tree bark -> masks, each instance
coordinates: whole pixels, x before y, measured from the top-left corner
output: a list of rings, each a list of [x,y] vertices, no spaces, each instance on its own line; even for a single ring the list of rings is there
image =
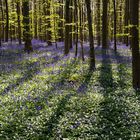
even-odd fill
[[[95,60],[94,45],[93,33],[92,22],[91,7],[90,8],[91,4],[91,1],[90,0],[86,0],[87,13],[88,23],[89,34],[90,48],[90,67],[91,69],[95,69]]]
[[[124,42],[126,45],[127,47],[129,44],[129,34],[128,36],[129,32],[129,27],[128,29],[129,21],[129,0],[125,0],[125,33]]]
[[[107,27],[108,23],[108,14],[107,16],[108,10],[108,0],[102,0],[103,2],[103,7],[102,20],[102,47],[103,49],[107,49],[108,47],[108,25]]]
[[[30,19],[29,14],[29,1],[25,0],[23,2],[23,13],[22,11],[23,15],[23,25],[24,31],[23,32],[23,36],[25,43],[25,47],[24,48],[25,52],[31,53],[29,52],[33,51],[33,49],[31,43],[30,28],[30,21],[29,17]]]
[[[46,15],[50,17],[47,19],[47,29],[48,27],[47,36],[47,41],[48,45],[52,45],[51,39],[52,41],[51,34],[51,29],[50,31],[51,27],[50,14],[51,16],[50,8],[51,4],[50,6],[50,1],[47,1],[47,6]]]
[[[138,31],[139,23],[139,0],[130,0],[130,4],[131,8],[130,7],[131,24],[132,25],[131,28],[131,40],[132,56],[132,67],[133,83],[133,88],[136,89],[140,89],[140,59],[139,44],[139,29]]]
[[[75,29],[75,36],[73,37],[75,37],[74,41],[75,39],[75,57],[77,57],[78,51],[78,5],[77,0],[74,0],[75,5],[73,6],[75,6],[74,9],[74,15]]]
[[[101,27],[100,23],[101,25],[100,19],[101,21],[100,16],[100,12],[101,8],[100,10],[101,6],[100,8],[101,3],[100,5],[101,1],[102,0],[97,0],[97,16],[96,14],[97,18],[97,46],[98,46],[102,45],[100,44],[101,42],[101,32],[100,34],[101,30],[101,29],[100,25]]]
[[[69,47],[70,49],[69,44],[69,33],[70,31],[68,23],[69,25],[69,13],[70,9],[69,11],[70,0],[66,0],[65,7],[65,43],[64,54],[67,55],[68,55],[69,51]]]
[[[2,25],[1,36],[1,41],[5,41],[4,40],[5,33],[4,28],[5,30],[4,25],[4,17],[3,4],[1,0],[0,1],[0,5],[1,13],[2,17],[1,15],[2,20],[2,24],[1,27]]]
[[[16,4],[18,5],[16,5],[17,7],[17,15],[18,29],[18,39],[20,45],[21,43],[21,21],[20,16],[21,12],[20,7],[20,0],[18,0]]]
[[[116,0],[113,0],[113,3],[114,7],[113,5],[114,9],[114,49],[116,53],[117,49],[117,47],[116,40],[117,42],[116,37],[116,23],[117,19],[116,12]]]
[[[8,0],[5,0],[6,12],[6,22],[5,35],[5,41],[8,42],[9,36],[9,15],[8,4]]]

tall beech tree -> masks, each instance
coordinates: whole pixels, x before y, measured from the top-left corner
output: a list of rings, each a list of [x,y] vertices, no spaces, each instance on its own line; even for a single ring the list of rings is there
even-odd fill
[[[3,40],[4,42],[4,34],[5,36],[4,27],[4,18],[3,5],[2,1],[0,1],[0,9],[1,13],[1,17],[0,21],[1,19],[0,30],[1,28],[0,32],[0,36],[1,42],[0,42],[1,44]]]
[[[47,3],[46,9],[47,8],[46,12],[46,16],[48,16],[47,21],[47,29],[48,27],[47,32],[47,41],[48,45],[52,45],[51,38],[51,29],[50,31],[51,26],[50,15],[51,15],[50,11],[50,7],[51,5],[50,0],[48,0]]]
[[[30,28],[30,24],[29,9],[29,1],[27,0],[23,0],[23,7],[22,11],[23,17],[23,29],[24,27],[23,35],[24,39],[23,37],[25,43],[25,47],[24,48],[25,52],[31,53],[29,52],[33,51],[33,50],[31,42]]]
[[[79,0],[79,24],[80,28],[79,26],[80,30],[79,28],[80,32],[79,30],[80,35],[80,39],[81,49],[81,53],[82,59],[84,62],[85,58],[84,60],[84,54],[83,41],[84,38],[83,33],[83,6],[82,2],[84,1],[80,2]]]
[[[70,47],[69,40],[69,34],[70,30],[69,25],[69,20],[70,12],[69,14],[70,8],[69,10],[70,0],[65,0],[65,44],[64,53],[66,56],[69,52]]]
[[[6,21],[5,34],[5,41],[8,42],[9,36],[9,12],[8,8],[9,10],[8,5],[8,0],[5,0],[5,4],[6,12]]]
[[[21,15],[21,10],[20,6],[21,8],[20,1],[21,0],[17,0],[16,5],[17,12],[17,16],[18,28],[18,36],[19,44],[21,44],[21,17],[20,19]]]
[[[140,89],[140,54],[139,50],[140,52],[139,47],[139,27],[138,29],[139,25],[139,0],[130,0],[130,7],[131,11],[130,9],[131,25],[131,40],[132,56],[132,68],[133,84],[133,88],[138,89]]]
[[[124,15],[125,19],[125,21],[124,25],[125,23],[125,28],[124,32],[125,34],[124,38],[124,42],[126,45],[127,47],[129,44],[129,26],[128,28],[129,24],[129,20],[130,16],[129,9],[129,0],[125,0],[125,14],[124,12],[125,16]]]
[[[108,1],[110,0],[102,0],[103,5],[102,16],[102,47],[103,49],[107,49],[108,47]]]
[[[73,17],[73,12],[72,8],[73,4],[72,0],[68,0],[70,1],[70,5],[69,8],[70,6],[69,13],[69,48],[71,49],[73,47],[72,44],[73,46],[72,41],[73,41],[72,38],[72,28],[73,30],[72,25],[73,18],[72,15]]]
[[[100,17],[101,13],[101,0],[97,0],[96,2],[97,6],[97,16],[96,14],[97,20],[97,26],[96,24],[97,28],[97,46],[100,46],[101,44],[101,15]]]
[[[76,0],[74,0],[74,15],[75,29],[74,27],[75,31],[75,36],[74,34],[75,39],[74,37],[75,43],[75,48],[76,46],[75,51],[75,57],[77,57],[78,51],[78,1]]]
[[[59,11],[59,15],[60,19],[58,27],[59,26],[58,34],[59,36],[59,41],[64,41],[64,29],[63,28],[64,24],[63,19],[64,15],[63,14],[64,10],[63,1],[65,0],[59,0],[59,6],[60,4]]]
[[[113,0],[114,14],[114,50],[117,51],[117,44],[116,40],[117,42],[116,37],[116,31],[117,33],[116,28],[116,24],[117,20],[116,17],[117,19],[116,12],[116,0]]]
[[[38,13],[37,8],[37,0],[32,1],[34,2],[34,38],[37,39],[38,37],[38,24],[37,20],[38,16],[37,11]]]
[[[87,13],[88,23],[89,34],[90,48],[90,68],[93,69],[95,68],[95,59],[94,44],[93,33],[92,22],[91,7],[91,1],[89,0],[85,0],[87,9]]]

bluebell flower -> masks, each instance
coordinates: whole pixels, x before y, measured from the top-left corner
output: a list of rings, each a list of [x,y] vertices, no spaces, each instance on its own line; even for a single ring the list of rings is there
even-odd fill
[[[41,99],[38,97],[37,97],[33,99],[35,100],[33,101],[37,102]]]
[[[42,107],[40,106],[35,106],[36,110],[38,111],[42,110]]]

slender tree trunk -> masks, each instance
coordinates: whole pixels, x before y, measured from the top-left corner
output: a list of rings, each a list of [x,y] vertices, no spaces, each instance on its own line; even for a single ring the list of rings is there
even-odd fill
[[[116,37],[116,23],[117,19],[116,12],[116,0],[113,0],[113,3],[114,7],[113,5],[114,9],[114,50],[117,51]]]
[[[16,4],[17,8],[17,15],[18,29],[18,39],[20,45],[21,43],[21,21],[20,17],[21,13],[20,6],[20,0],[17,0],[17,6]]]
[[[58,33],[59,37],[59,41],[64,41],[64,32],[63,28],[64,24],[63,19],[63,7],[62,3],[63,5],[63,0],[59,0],[60,7],[59,8],[59,17],[60,19],[59,24],[59,28],[60,28]]]
[[[53,18],[54,25],[53,23],[54,33],[54,39],[56,50],[58,48],[57,45],[57,29],[56,28],[57,20],[55,16]],[[53,12],[54,16],[56,13],[56,9],[54,7]],[[53,2],[53,4],[54,4],[54,3]]]
[[[139,0],[130,0],[130,4],[131,8],[130,7],[131,11],[130,9],[131,23],[132,27],[131,28],[131,40],[132,56],[132,67],[133,83],[133,88],[136,89],[140,89],[140,59],[139,44],[139,29],[138,31],[139,23]]]
[[[83,41],[83,5],[82,2],[81,4],[79,0],[79,14],[80,28],[80,36],[81,50],[81,54],[83,62],[85,59],[84,58],[84,54]]]
[[[77,57],[78,51],[78,7],[77,0],[74,0],[75,6],[74,4],[75,8],[74,11],[74,15],[75,29],[75,47],[76,45],[75,50],[76,48],[75,53],[75,57]]]
[[[68,55],[69,51],[70,46],[69,48],[70,45],[69,44],[69,30],[70,32],[69,28],[69,24],[68,26],[69,22],[69,15],[70,17],[69,13],[70,9],[69,11],[70,0],[64,0],[66,1],[65,6],[65,43],[64,54],[67,55]]]
[[[108,0],[102,0],[103,4],[103,11],[102,15],[103,13],[102,18],[102,47],[103,49],[107,49],[108,47],[108,25],[107,27],[108,23],[108,13],[107,15],[108,11]]]
[[[31,43],[30,28],[30,24],[29,9],[29,1],[25,0],[23,2],[23,13],[22,11],[23,15],[23,24],[24,28],[23,26],[24,30],[23,35],[25,43],[25,45],[24,50],[29,53],[32,51],[33,51],[33,49]]]
[[[93,33],[92,22],[91,7],[90,8],[91,4],[91,1],[90,0],[86,0],[87,13],[88,23],[89,33],[90,47],[90,68],[93,69],[95,68],[95,60],[94,45]]]
[[[36,0],[34,0],[34,38],[37,39],[38,37],[38,24],[37,17],[38,19],[37,10],[37,4]]]
[[[6,22],[5,35],[5,41],[8,42],[9,36],[9,15],[8,4],[8,0],[5,0],[6,12]]]
[[[122,22],[122,0],[120,0],[120,9],[119,14],[120,12],[119,17],[119,28],[120,34],[124,34],[123,33],[122,28],[123,27]],[[121,35],[119,39],[122,44],[122,35]]]
[[[4,18],[3,5],[2,1],[0,0],[1,15],[3,16],[1,16],[2,20],[2,28],[1,32],[2,32],[1,36],[1,40],[4,41],[5,32],[4,31],[5,27],[4,29]]]
[[[51,27],[50,14],[51,16],[50,7],[51,6],[50,3],[51,5],[50,1],[47,1],[47,6],[46,15],[49,17],[47,21],[47,29],[48,27],[47,36],[47,42],[50,47],[52,44],[51,39],[52,41],[51,34],[51,30],[50,29]]]
[[[13,34],[12,29],[12,25],[10,23],[9,29],[9,33],[10,33],[9,37],[12,43],[13,38],[12,40]]]
[[[100,7],[101,3],[100,5],[101,1],[102,0],[97,0],[97,16],[96,14],[97,18],[97,46],[100,46],[101,44],[100,45],[101,41],[101,35],[100,31],[101,33],[101,29],[100,26],[101,26],[100,23],[101,25],[100,19],[101,21],[100,16],[100,9],[101,11]]]
[[[71,7],[73,6],[72,0],[68,0],[70,1],[70,9],[69,13],[70,11],[69,18],[69,24],[70,22],[69,29],[69,46],[70,50],[73,46],[72,47],[72,43],[73,45],[72,40],[73,42],[72,37],[72,21],[73,17],[72,19],[73,13],[72,15],[73,12]]]
[[[39,14],[38,19],[38,26],[39,24],[38,28],[39,38],[42,42],[43,39],[42,38],[42,10],[41,12],[42,8],[41,10],[42,5],[40,4],[39,4],[39,9],[38,16]],[[40,1],[39,1],[39,3],[42,3]]]
[[[126,45],[127,47],[129,44],[129,34],[128,36],[129,32],[129,28],[128,30],[129,22],[129,0],[125,0],[125,33],[124,42]]]
[[[47,14],[46,10],[47,10],[46,4],[46,0],[43,0],[43,11],[45,16],[44,21],[44,23],[47,23],[47,18],[46,20]],[[47,39],[47,25],[44,25],[44,34],[43,39],[46,43]]]

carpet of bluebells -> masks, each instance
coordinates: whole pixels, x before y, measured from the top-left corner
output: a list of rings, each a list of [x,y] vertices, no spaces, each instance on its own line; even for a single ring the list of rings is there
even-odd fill
[[[81,62],[81,49],[79,45],[79,51],[77,59],[74,56],[74,49],[71,49],[68,56],[63,55],[64,44],[59,42],[57,44],[58,49],[54,46],[48,46],[43,42],[35,40],[32,41],[34,52],[30,54],[23,53],[23,45],[20,46],[15,43],[5,43],[0,49],[0,140],[58,140],[62,139],[73,140],[94,140],[92,139],[101,140],[136,140],[140,139],[140,93],[133,90],[132,88],[131,55],[131,50],[123,45],[119,45],[117,53],[114,53],[113,49],[103,50],[99,47],[95,47],[96,57],[96,69],[93,71],[89,69],[89,48],[88,44],[84,44],[85,62]]]

